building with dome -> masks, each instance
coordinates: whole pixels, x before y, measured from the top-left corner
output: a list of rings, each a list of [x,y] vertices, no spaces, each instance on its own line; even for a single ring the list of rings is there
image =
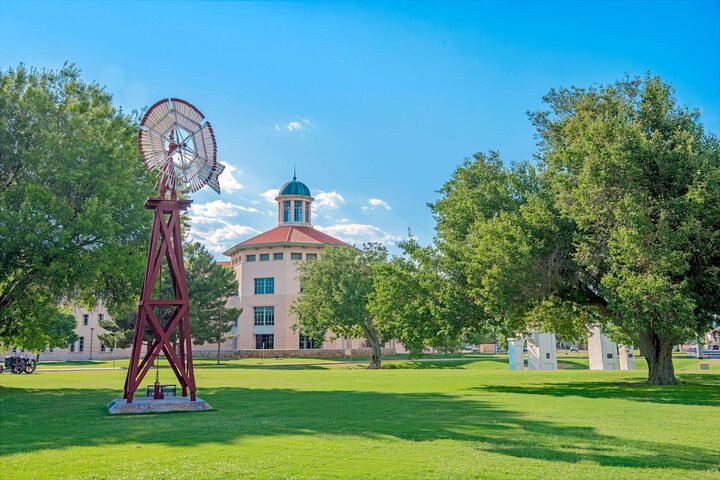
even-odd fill
[[[294,176],[292,180],[282,185],[275,200],[278,206],[277,227],[237,244],[223,253],[231,258],[231,265],[235,272],[239,287],[237,306],[243,309],[235,332],[237,336],[231,347],[238,350],[259,349],[291,350],[316,349],[344,349],[361,348],[364,342],[360,340],[340,339],[332,341],[309,338],[293,330],[295,319],[288,310],[301,291],[297,276],[297,263],[303,261],[312,261],[319,258],[326,247],[350,245],[312,227],[312,206],[313,198],[308,187]]]

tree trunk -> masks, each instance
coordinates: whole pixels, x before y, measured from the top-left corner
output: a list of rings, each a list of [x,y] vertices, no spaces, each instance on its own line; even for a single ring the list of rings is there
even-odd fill
[[[221,340],[217,339],[217,365],[220,365],[220,341]]]
[[[646,359],[648,366],[648,378],[647,383],[661,385],[674,385],[680,383],[675,376],[672,358],[672,352],[674,343],[674,339],[668,339],[662,338],[654,331],[640,332],[638,342],[641,352]]]
[[[372,323],[372,320],[368,320],[367,324],[362,324],[361,326],[366,336],[367,341],[370,345],[372,353],[370,364],[366,367],[369,369],[381,369],[381,345],[377,334]]]

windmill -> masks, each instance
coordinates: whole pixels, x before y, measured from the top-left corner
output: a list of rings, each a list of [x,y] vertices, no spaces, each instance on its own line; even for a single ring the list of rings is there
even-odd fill
[[[212,126],[195,106],[181,99],[170,98],[158,101],[147,111],[140,124],[138,135],[140,153],[147,169],[158,174],[158,196],[146,199],[145,207],[154,211],[146,268],[141,292],[123,398],[131,405],[136,391],[162,351],[180,384],[184,398],[189,392],[191,402],[196,402],[196,385],[194,377],[189,312],[189,299],[184,266],[180,215],[193,201],[177,196],[198,191],[206,185],[220,193],[218,177],[225,167],[216,161],[216,143]],[[172,289],[171,298],[161,298],[162,292],[156,285],[165,264]],[[146,326],[150,328],[153,339],[141,360],[141,353]],[[153,399],[164,398],[156,377]],[[170,339],[177,328],[177,350]]]

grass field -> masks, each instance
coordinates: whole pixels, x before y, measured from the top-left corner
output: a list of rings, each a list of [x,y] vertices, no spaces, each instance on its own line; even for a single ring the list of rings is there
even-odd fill
[[[0,479],[48,478],[106,479],[304,478],[413,479],[436,478],[521,478],[646,479],[671,478],[720,479],[720,363],[711,363],[711,371],[700,373],[695,359],[676,359],[676,368],[684,384],[673,388],[642,385],[646,372],[589,372],[585,358],[561,358],[561,370],[550,372],[508,371],[506,357],[387,362],[381,371],[367,371],[357,364],[291,365],[299,360],[241,360],[214,367],[211,361],[201,362],[196,371],[201,396],[217,410],[199,413],[109,417],[104,404],[121,393],[125,370],[49,371],[78,364],[45,364],[33,375],[0,375]],[[161,380],[173,383],[169,369],[161,371]],[[104,362],[89,365],[106,367]]]

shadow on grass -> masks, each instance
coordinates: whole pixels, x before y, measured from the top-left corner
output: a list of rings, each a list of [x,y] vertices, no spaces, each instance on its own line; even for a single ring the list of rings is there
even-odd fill
[[[516,412],[498,408],[479,399],[468,399],[442,394],[414,393],[385,393],[361,391],[305,391],[286,389],[213,388],[203,390],[200,395],[217,410],[193,414],[129,416],[111,417],[106,413],[105,404],[119,392],[106,389],[74,389],[38,390],[3,388],[0,402],[3,437],[12,439],[0,452],[0,456],[76,446],[98,446],[120,444],[160,444],[185,447],[227,443],[248,436],[295,435],[299,436],[336,435],[383,439],[391,438],[420,442],[444,439],[470,443],[474,449],[525,459],[565,462],[593,462],[599,465],[649,469],[677,468],[698,471],[715,468],[719,450],[642,440],[628,443],[626,439],[602,434],[592,427],[564,425],[533,419]]]
[[[688,382],[680,385],[670,386],[651,385],[639,382],[594,382],[514,385],[487,385],[471,388],[486,392],[512,394],[535,395],[562,397],[572,396],[596,399],[617,399],[664,404],[675,404],[705,406],[720,406],[720,375],[683,375],[679,378]]]

